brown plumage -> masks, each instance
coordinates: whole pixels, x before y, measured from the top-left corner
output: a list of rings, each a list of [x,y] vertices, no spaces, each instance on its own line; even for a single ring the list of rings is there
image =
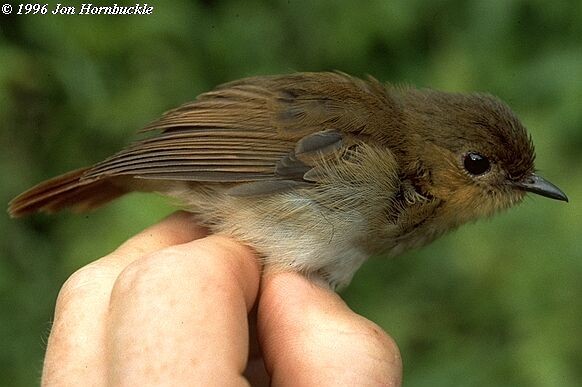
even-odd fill
[[[323,275],[333,287],[346,285],[368,255],[384,252],[393,255],[412,247],[423,245],[460,224],[490,214],[519,202],[527,191],[566,201],[564,193],[534,173],[534,150],[526,130],[506,105],[491,96],[479,94],[464,95],[389,86],[372,79],[365,81],[340,73],[300,73],[289,75],[249,78],[229,83],[201,95],[195,101],[168,112],[142,130],[155,132],[151,137],[134,143],[112,157],[91,167],[77,170],[44,182],[15,198],[10,204],[9,213],[16,217],[39,211],[52,212],[68,207],[80,211],[94,208],[131,191],[155,191],[178,199],[204,223],[218,233],[225,233],[253,246],[272,270],[294,270]]]

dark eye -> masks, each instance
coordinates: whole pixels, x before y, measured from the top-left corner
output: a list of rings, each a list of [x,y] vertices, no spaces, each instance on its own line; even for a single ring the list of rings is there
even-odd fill
[[[463,163],[465,168],[470,174],[475,175],[481,175],[489,171],[490,167],[490,163],[487,157],[475,152],[470,152],[465,155]]]

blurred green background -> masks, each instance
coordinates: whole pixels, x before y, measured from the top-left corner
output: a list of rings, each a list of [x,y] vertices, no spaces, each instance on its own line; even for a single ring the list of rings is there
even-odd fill
[[[537,165],[543,175],[561,187],[570,197],[569,205],[533,196],[519,207],[489,220],[469,225],[423,249],[392,260],[374,259],[366,264],[343,295],[352,308],[390,331],[402,350],[406,386],[582,386],[582,160],[582,1],[475,0],[267,1],[181,1],[156,2],[153,16],[0,16],[0,203],[6,204],[15,194],[48,177],[96,162],[127,144],[135,131],[165,111],[222,82],[250,75],[338,69],[356,75],[371,74],[382,80],[454,91],[489,91],[509,103],[531,131],[537,150]],[[130,236],[172,211],[170,206],[155,196],[135,194],[82,217],[68,213],[14,220],[0,215],[0,386],[28,386],[37,384],[53,309],[59,287],[74,270],[107,253]]]

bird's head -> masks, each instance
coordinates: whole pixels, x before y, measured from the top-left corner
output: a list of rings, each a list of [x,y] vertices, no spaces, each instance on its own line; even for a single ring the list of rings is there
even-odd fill
[[[493,96],[481,94],[461,95],[428,90],[410,90],[404,97],[404,120],[410,151],[407,156],[409,165],[417,164],[423,178],[423,188],[429,194],[443,201],[444,207],[459,223],[483,216],[487,216],[520,202],[528,192],[559,200],[568,201],[566,195],[557,187],[537,174],[534,167],[535,153],[533,143],[525,128],[508,106]]]

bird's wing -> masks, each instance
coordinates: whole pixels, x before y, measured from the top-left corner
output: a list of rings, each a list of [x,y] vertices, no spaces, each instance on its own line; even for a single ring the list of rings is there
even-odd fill
[[[375,113],[385,105],[387,96],[384,87],[374,80],[364,81],[338,73],[301,73],[293,75],[249,78],[223,85],[212,91],[202,94],[194,101],[166,113],[158,120],[146,127],[143,131],[159,131],[154,136],[137,142],[108,159],[88,169],[80,181],[91,182],[105,177],[124,176],[147,179],[224,182],[281,181],[303,181],[304,174],[311,169],[314,157],[334,152],[347,145],[349,136],[366,133]]]

